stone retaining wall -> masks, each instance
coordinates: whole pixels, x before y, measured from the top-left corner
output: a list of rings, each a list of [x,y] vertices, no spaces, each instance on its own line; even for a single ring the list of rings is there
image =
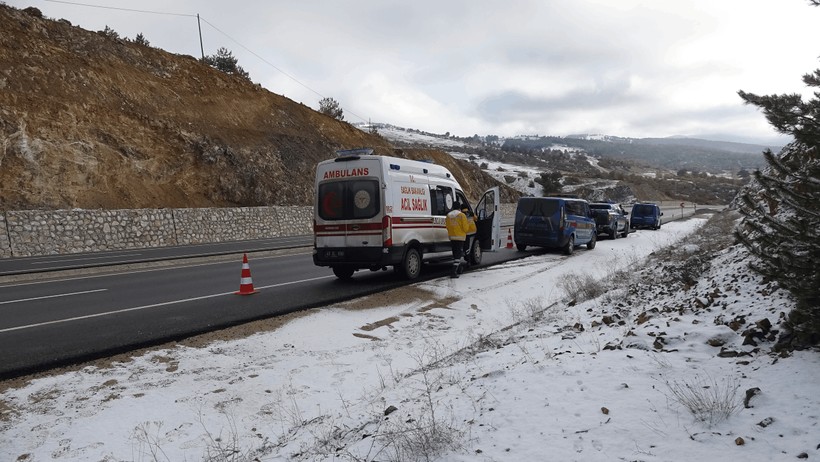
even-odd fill
[[[274,207],[233,208],[165,209],[102,210],[11,211],[0,213],[0,258],[64,254],[110,250],[118,250],[235,241],[312,234],[313,207]],[[515,204],[502,204],[502,216],[508,219],[514,217]]]
[[[11,246],[9,238],[8,227],[7,229],[5,214],[0,214],[0,258],[7,258],[11,256]]]
[[[245,240],[296,235],[312,234],[312,207],[256,207],[247,208],[161,209],[105,210],[11,211],[0,214],[0,258],[63,254],[109,250],[118,250]]]

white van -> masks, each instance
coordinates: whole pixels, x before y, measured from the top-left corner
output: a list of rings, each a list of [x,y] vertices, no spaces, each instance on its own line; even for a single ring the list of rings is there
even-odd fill
[[[426,162],[391,157],[372,155],[372,149],[337,151],[337,158],[319,163],[316,170],[314,213],[314,264],[331,267],[338,278],[347,279],[358,269],[379,270],[391,265],[408,280],[419,277],[423,260],[452,258],[451,248],[445,224],[445,216],[452,208],[455,200],[463,204],[469,204],[460,186],[450,171],[442,166]],[[473,238],[466,256],[470,263],[479,265],[483,251],[495,251],[500,233],[499,188],[495,187],[485,192],[475,209],[477,216],[477,233]]]

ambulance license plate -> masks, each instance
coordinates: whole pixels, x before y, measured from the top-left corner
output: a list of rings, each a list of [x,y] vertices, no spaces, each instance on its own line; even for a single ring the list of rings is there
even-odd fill
[[[343,258],[344,256],[344,250],[327,250],[329,251],[325,251],[325,257],[330,259],[334,259]]]

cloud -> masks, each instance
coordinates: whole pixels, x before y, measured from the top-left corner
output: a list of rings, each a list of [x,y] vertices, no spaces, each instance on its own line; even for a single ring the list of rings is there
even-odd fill
[[[467,0],[427,1],[370,0],[291,2],[247,1],[235,4],[206,0],[181,0],[170,5],[162,0],[144,0],[137,8],[142,10],[201,15],[204,52],[211,55],[221,46],[229,48],[254,80],[274,92],[316,108],[323,95],[340,101],[350,121],[370,120],[441,133],[513,135],[523,133],[557,134],[595,132],[627,136],[664,136],[702,131],[768,136],[775,133],[755,109],[743,105],[735,93],[740,89],[761,94],[800,92],[810,97],[799,76],[818,67],[817,28],[820,11],[801,0],[766,1],[760,0],[572,0]],[[168,51],[200,57],[199,36],[195,17],[136,13],[49,2],[37,6],[49,17],[67,19],[89,30],[101,30],[106,24],[128,38],[142,32],[153,44]],[[12,7],[30,6],[22,0],[10,0]]]

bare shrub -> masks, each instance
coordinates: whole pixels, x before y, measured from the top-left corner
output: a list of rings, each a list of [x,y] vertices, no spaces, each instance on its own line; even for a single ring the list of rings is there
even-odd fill
[[[171,461],[162,448],[162,444],[167,440],[162,429],[163,423],[155,421],[153,422],[143,422],[134,429],[131,439],[136,443],[135,452],[140,456],[138,460],[147,460],[154,462]]]
[[[720,382],[710,377],[697,376],[681,381],[665,382],[671,394],[667,396],[688,410],[697,421],[704,422],[710,427],[727,419],[740,408],[740,403],[737,397],[737,391],[740,385],[737,379],[731,378],[724,379]]]
[[[228,424],[228,431],[220,430],[218,434],[213,434],[205,425],[200,414],[200,422],[207,436],[207,442],[203,459],[206,462],[250,462],[258,459],[254,457],[253,451],[241,448],[239,433],[233,416],[225,414]]]
[[[379,434],[379,438],[387,443],[384,449],[387,460],[398,462],[428,461],[437,460],[445,452],[460,449],[463,432],[457,430],[444,420],[434,421],[427,415],[418,420],[410,419],[406,421],[392,421],[385,430]]]
[[[543,297],[535,297],[516,302],[506,301],[510,314],[513,325],[518,325],[531,326],[543,321],[550,321],[554,319],[555,315],[550,313],[550,309],[555,307],[557,304],[548,304],[547,300]]]
[[[607,287],[600,281],[588,274],[569,273],[562,278],[558,285],[565,291],[568,299],[579,303],[596,298],[606,293]]]

